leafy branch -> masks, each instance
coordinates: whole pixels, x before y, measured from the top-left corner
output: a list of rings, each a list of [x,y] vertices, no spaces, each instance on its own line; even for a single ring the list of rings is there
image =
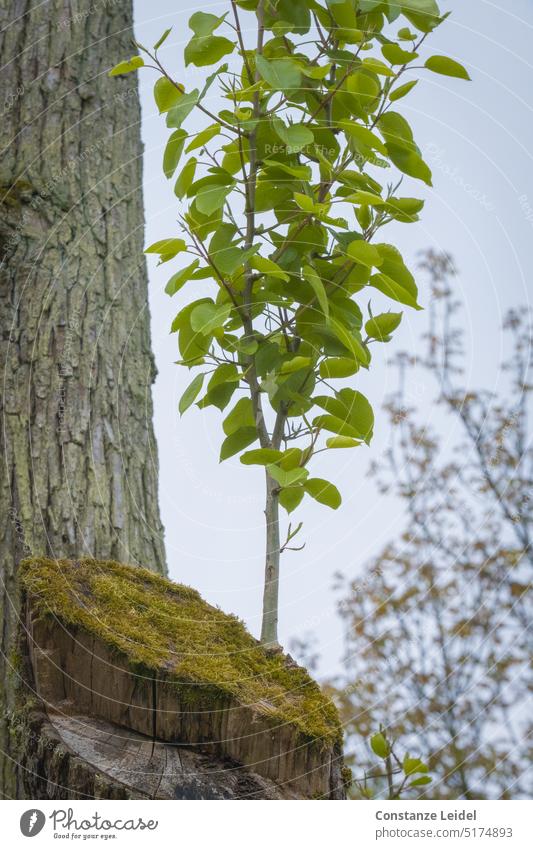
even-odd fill
[[[310,477],[310,462],[318,453],[370,444],[375,418],[369,401],[353,385],[353,377],[371,365],[371,346],[390,342],[403,313],[386,311],[364,318],[360,300],[370,291],[375,299],[419,309],[417,284],[396,246],[372,241],[387,223],[416,223],[425,201],[397,195],[401,182],[394,178],[385,188],[377,178],[387,168],[431,186],[431,173],[416,144],[411,126],[395,107],[414,87],[416,80],[397,86],[405,73],[412,70],[427,37],[442,21],[436,0],[418,0],[415,12],[409,2],[363,10],[356,0],[324,7],[315,2],[281,3],[277,0],[229,0],[227,13],[220,16],[197,11],[190,19],[191,38],[184,50],[185,66],[214,67],[201,90],[188,91],[159,57],[171,31],[167,30],[150,50],[137,43],[139,54],[113,68],[112,77],[147,67],[157,73],[153,97],[171,132],[163,157],[163,171],[169,180],[178,172],[174,192],[185,209],[177,219],[189,242],[173,234],[146,249],[164,263],[190,253],[194,261],[171,276],[166,291],[172,297],[187,284],[191,291],[207,283],[211,295],[191,297],[172,320],[182,364],[198,371],[179,402],[181,414],[194,404],[225,410],[238,390],[244,391],[222,421],[221,461],[237,455],[243,464],[263,467],[265,474],[266,554],[262,638],[265,645],[276,646],[280,557],[292,539],[292,529],[281,545],[279,507],[291,514],[306,496],[337,510],[342,496],[331,481]],[[468,79],[467,71],[450,57],[430,56],[423,66],[430,72]],[[211,122],[191,136],[185,128],[194,109]],[[217,84],[221,107],[216,112],[204,105],[205,95]],[[392,25],[401,14],[408,22],[392,37]],[[204,366],[218,364],[214,372]]]

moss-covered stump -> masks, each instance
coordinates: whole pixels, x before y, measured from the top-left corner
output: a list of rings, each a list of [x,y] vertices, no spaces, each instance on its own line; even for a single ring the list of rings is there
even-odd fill
[[[131,796],[155,795],[160,798],[343,798],[341,731],[336,709],[306,672],[285,656],[266,652],[237,619],[205,603],[195,590],[171,582],[146,570],[109,561],[86,559],[73,561],[32,558],[21,563],[21,580],[25,597],[27,645],[36,692],[47,713],[45,720],[48,734],[59,736],[66,751],[90,763]],[[182,752],[190,755],[187,776],[174,767]],[[104,750],[103,741],[114,739],[114,749]],[[135,775],[149,775],[148,780],[135,780]],[[189,780],[191,775],[201,776],[196,783]],[[212,782],[214,771],[222,782]],[[202,781],[202,768],[210,780]]]

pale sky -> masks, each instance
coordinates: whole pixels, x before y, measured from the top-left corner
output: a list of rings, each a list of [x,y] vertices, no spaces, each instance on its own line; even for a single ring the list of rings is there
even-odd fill
[[[407,178],[408,194],[428,199],[419,224],[389,226],[385,240],[397,245],[412,268],[419,250],[429,247],[452,252],[461,273],[456,294],[462,302],[470,343],[468,380],[495,389],[505,382],[500,369],[502,316],[509,307],[530,303],[528,277],[533,239],[533,173],[531,155],[533,74],[529,59],[533,37],[533,0],[453,0],[440,6],[454,13],[428,41],[431,53],[446,53],[468,66],[472,83],[427,74],[401,106],[434,173],[433,190]],[[259,635],[264,562],[263,477],[261,470],[242,466],[237,457],[218,464],[222,416],[217,410],[192,408],[180,420],[177,402],[192,377],[186,369],[173,364],[178,357],[176,337],[169,335],[169,326],[181,302],[164,294],[164,284],[180,264],[168,264],[157,270],[154,258],[149,263],[153,342],[159,373],[154,392],[156,434],[159,447],[161,505],[170,577],[196,587],[208,601],[242,617],[254,635]],[[357,388],[368,396],[376,413],[376,433],[370,448],[331,452],[316,459],[313,474],[334,480],[343,495],[343,505],[336,513],[306,498],[292,518],[304,522],[305,551],[284,554],[281,573],[280,640],[287,646],[290,637],[314,632],[322,657],[321,674],[334,672],[342,652],[342,632],[335,608],[332,577],[338,569],[351,578],[363,573],[369,558],[403,529],[402,505],[394,499],[380,495],[366,476],[367,466],[383,452],[390,435],[387,419],[379,407],[394,385],[394,374],[386,365],[387,358],[399,349],[420,350],[420,337],[427,327],[427,314],[405,309],[403,322],[392,343],[375,354],[371,371],[357,379]],[[169,133],[152,100],[153,72],[140,73],[145,147],[144,185],[148,243],[175,234],[179,204],[161,170],[162,153]],[[207,75],[203,70],[183,68],[182,51],[190,36],[186,22],[198,6],[164,0],[136,0],[136,36],[142,43],[153,44],[169,25],[174,28],[161,53],[162,61],[188,89]],[[423,420],[438,427],[439,409],[434,406],[432,383],[421,377],[410,388],[412,398],[420,404]],[[222,14],[228,2],[203,4],[202,10]],[[419,277],[420,303],[427,303],[427,288]],[[186,127],[199,129],[202,124],[196,119]],[[456,434],[448,430],[447,439],[452,443]]]

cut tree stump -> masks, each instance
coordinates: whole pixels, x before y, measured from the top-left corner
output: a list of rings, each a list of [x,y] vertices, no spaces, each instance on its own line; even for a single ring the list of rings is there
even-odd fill
[[[335,707],[305,671],[285,655],[266,652],[237,619],[204,602],[195,590],[171,582],[147,570],[107,561],[85,559],[73,561],[32,558],[21,563],[25,628],[20,639],[23,675],[35,692],[35,699],[21,698],[13,729],[20,743],[20,780],[32,798],[290,799],[345,798],[340,724]]]

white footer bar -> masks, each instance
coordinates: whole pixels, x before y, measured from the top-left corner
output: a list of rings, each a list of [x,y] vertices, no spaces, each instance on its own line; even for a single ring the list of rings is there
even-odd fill
[[[434,848],[450,846],[461,848],[504,847],[509,849],[533,847],[533,803],[525,801],[435,802],[330,802],[320,801],[298,802],[273,802],[245,801],[237,807],[235,802],[197,801],[84,801],[59,802],[37,801],[5,801],[1,802],[2,842],[5,847],[29,846],[43,847],[75,844],[126,847],[215,847],[219,849],[286,849],[291,846],[306,849],[322,849],[384,847]]]

